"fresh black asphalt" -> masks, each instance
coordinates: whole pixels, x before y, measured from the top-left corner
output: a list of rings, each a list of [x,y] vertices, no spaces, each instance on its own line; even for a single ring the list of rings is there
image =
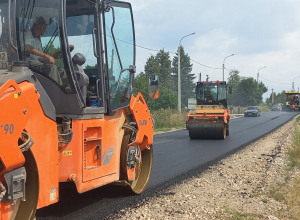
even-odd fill
[[[37,220],[76,219],[101,219],[106,217],[121,209],[134,205],[140,201],[161,193],[170,186],[200,173],[208,166],[246,146],[248,144],[270,132],[292,119],[298,113],[292,112],[270,112],[266,113],[262,113],[260,117],[243,117],[234,119],[230,121],[230,135],[224,140],[190,140],[187,130],[182,130],[154,135],[154,152],[153,167],[150,181],[147,189],[142,195],[134,196],[129,195],[123,192],[121,187],[116,188],[113,186],[105,186],[82,194],[78,194],[75,187],[69,184],[60,184],[60,201],[53,205],[41,209],[37,211]]]

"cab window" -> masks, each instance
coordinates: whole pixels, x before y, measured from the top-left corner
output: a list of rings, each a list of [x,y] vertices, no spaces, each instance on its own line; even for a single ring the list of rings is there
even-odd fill
[[[17,30],[19,40],[21,59],[28,61],[32,70],[37,73],[42,75],[50,80],[58,86],[65,93],[73,93],[74,89],[69,71],[65,67],[62,55],[59,22],[59,14],[61,3],[59,0],[52,0],[51,2],[42,0],[37,0],[33,3],[28,0],[23,1],[19,0],[17,2],[20,6],[17,11],[18,17],[17,21],[18,31]]]

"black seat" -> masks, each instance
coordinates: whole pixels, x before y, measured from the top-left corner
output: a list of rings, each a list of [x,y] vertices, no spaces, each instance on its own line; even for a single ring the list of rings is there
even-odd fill
[[[89,84],[87,88],[91,95],[93,96],[97,95],[97,90],[96,86],[97,78],[95,75],[92,75],[89,79]]]
[[[84,99],[85,101],[87,98],[87,88],[89,84],[89,77],[85,74],[83,69],[82,66],[85,62],[86,60],[84,56],[85,55],[79,54],[81,53],[76,53],[73,57],[72,59],[75,72],[80,88]]]

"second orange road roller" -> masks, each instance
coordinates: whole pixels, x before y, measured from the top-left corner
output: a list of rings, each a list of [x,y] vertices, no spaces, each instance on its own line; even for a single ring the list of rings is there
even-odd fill
[[[229,134],[229,126],[230,116],[229,111],[227,108],[227,85],[225,81],[213,81],[207,82],[197,82],[196,91],[196,102],[195,109],[190,110],[187,116],[187,120],[186,121],[190,139],[225,139]]]

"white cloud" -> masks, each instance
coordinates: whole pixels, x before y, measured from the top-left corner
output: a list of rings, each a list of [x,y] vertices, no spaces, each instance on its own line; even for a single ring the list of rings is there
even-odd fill
[[[231,0],[188,0],[184,1],[174,0],[166,0],[162,1],[156,0],[143,1],[139,0],[132,0],[136,31],[136,40],[138,45],[159,50],[163,48],[172,52],[176,52],[180,39],[189,33],[196,32],[196,34],[183,40],[182,44],[192,59],[209,66],[221,68],[225,57],[233,53],[233,57],[226,59],[225,65],[227,69],[237,68],[243,76],[256,78],[258,69],[264,66],[268,67],[261,70],[259,75],[271,81],[261,79],[270,88],[274,88],[278,92],[291,89],[293,79],[300,75],[300,42],[299,44],[300,34],[299,28],[300,24],[300,1],[294,0],[253,0],[249,1]],[[222,78],[222,69],[210,69],[193,63],[193,73],[204,75],[208,74],[214,80]],[[137,69],[142,71],[148,57],[157,52],[137,48]],[[300,77],[294,81],[296,87],[300,86]],[[279,82],[288,84],[273,83],[269,81]],[[225,71],[225,79],[229,73]]]

